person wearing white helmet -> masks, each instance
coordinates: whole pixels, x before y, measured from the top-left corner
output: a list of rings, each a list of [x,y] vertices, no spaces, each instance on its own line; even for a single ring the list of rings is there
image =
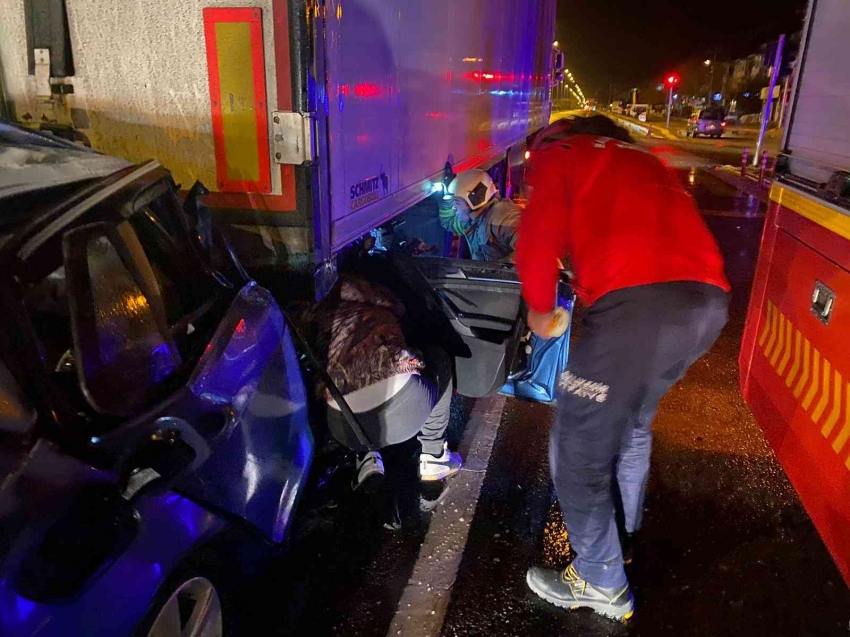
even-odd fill
[[[440,223],[446,230],[465,237],[473,260],[513,262],[515,248],[517,241],[521,208],[509,199],[500,198],[496,186],[487,172],[479,169],[463,170],[453,178],[439,204]]]

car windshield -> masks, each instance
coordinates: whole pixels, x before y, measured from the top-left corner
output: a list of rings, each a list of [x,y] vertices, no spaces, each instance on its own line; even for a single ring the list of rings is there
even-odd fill
[[[724,117],[723,111],[720,109],[705,109],[700,113],[699,119],[706,120],[722,120]]]

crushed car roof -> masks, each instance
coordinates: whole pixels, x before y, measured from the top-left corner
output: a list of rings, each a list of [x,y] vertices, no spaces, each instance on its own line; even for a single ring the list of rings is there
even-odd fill
[[[4,121],[0,120],[0,201],[19,195],[107,176],[130,165],[126,160],[100,154],[90,149],[53,136],[44,134]]]

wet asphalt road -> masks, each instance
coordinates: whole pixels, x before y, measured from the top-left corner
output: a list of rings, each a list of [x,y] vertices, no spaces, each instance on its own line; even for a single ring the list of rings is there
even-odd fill
[[[734,288],[730,322],[714,348],[663,401],[655,425],[655,441],[643,536],[629,575],[637,603],[635,618],[623,626],[584,611],[565,612],[539,600],[525,588],[524,573],[531,564],[565,565],[570,547],[553,494],[547,466],[547,435],[554,415],[552,407],[507,400],[453,587],[444,592],[448,601],[439,634],[447,636],[519,635],[847,635],[850,630],[850,594],[738,391],[737,356],[763,220],[763,205],[711,175],[711,157],[692,156],[677,143],[647,142],[693,194],[722,249]],[[396,532],[383,527],[394,518],[384,497],[350,498],[305,517],[296,551],[275,567],[263,600],[279,615],[277,635],[385,636],[420,553],[432,514],[423,511],[410,459],[416,443],[395,450],[386,460],[398,488],[402,529]],[[456,398],[452,420],[452,443],[460,441],[474,401]],[[441,507],[453,506],[450,487]]]

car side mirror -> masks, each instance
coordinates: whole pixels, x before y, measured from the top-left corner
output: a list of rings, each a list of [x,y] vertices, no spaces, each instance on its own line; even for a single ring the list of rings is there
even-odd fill
[[[163,416],[134,434],[132,443],[128,445],[129,453],[125,454],[118,466],[122,496],[128,500],[136,499],[141,492],[149,493],[153,490],[163,492],[182,477],[193,472],[205,462],[211,454],[209,443],[186,421],[178,417]]]
[[[154,400],[181,365],[181,359],[168,327],[165,308],[154,272],[130,223],[124,220],[117,224],[97,223],[69,230],[63,237],[63,253],[69,292],[71,321],[75,360],[81,389],[91,407],[99,413],[117,416],[130,416]]]

